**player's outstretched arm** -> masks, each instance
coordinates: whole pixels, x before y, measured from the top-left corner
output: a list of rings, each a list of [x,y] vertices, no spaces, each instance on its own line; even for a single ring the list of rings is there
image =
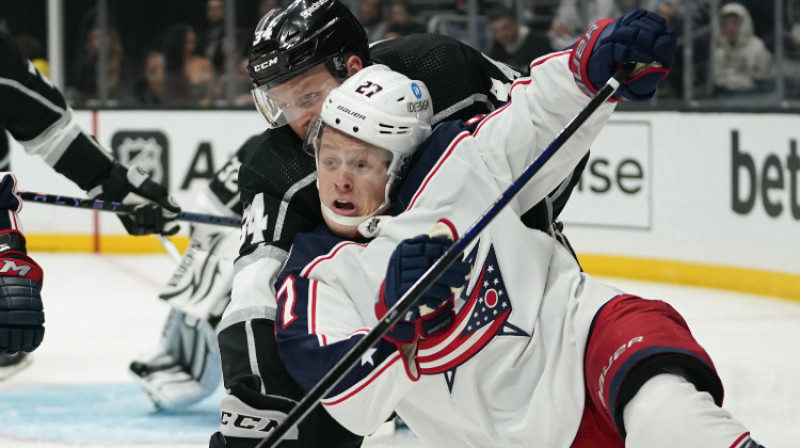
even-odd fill
[[[61,92],[27,60],[21,54],[12,36],[0,31],[0,99],[0,128],[5,128],[24,148],[28,153],[40,156],[50,166],[88,192],[94,198],[141,205],[132,216],[120,216],[127,231],[134,235],[157,233],[168,235],[176,233],[179,229],[175,220],[180,209],[164,188],[139,170],[127,168],[117,163],[106,149],[102,147],[78,126]]]
[[[42,341],[44,333],[44,317],[42,300],[40,294],[44,274],[38,264],[27,255],[24,236],[18,229],[18,220],[17,213],[21,207],[21,200],[16,194],[16,179],[11,173],[0,173],[0,355],[22,352],[30,352],[36,349]]]

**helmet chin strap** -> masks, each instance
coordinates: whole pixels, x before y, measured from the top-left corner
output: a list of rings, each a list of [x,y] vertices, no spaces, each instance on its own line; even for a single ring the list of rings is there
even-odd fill
[[[377,210],[369,215],[363,216],[343,216],[336,213],[328,207],[325,204],[321,203],[321,208],[322,212],[327,218],[336,223],[340,225],[351,227],[356,227],[377,213]]]

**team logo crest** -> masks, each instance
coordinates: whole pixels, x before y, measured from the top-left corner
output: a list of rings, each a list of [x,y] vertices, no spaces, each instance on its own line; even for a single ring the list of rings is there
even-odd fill
[[[455,369],[483,349],[496,335],[530,336],[507,322],[512,306],[497,260],[494,248],[490,249],[481,267],[475,265],[479,244],[471,252],[467,259],[473,266],[473,271],[479,272],[479,278],[470,292],[462,291],[459,299],[466,301],[459,311],[455,324],[446,335],[420,343],[417,359],[421,373],[432,374],[445,372],[449,383],[454,376]]]
[[[148,173],[153,180],[163,185],[169,185],[168,144],[167,138],[163,133],[156,131],[121,131],[113,134],[111,145],[118,160],[125,166],[136,166]]]

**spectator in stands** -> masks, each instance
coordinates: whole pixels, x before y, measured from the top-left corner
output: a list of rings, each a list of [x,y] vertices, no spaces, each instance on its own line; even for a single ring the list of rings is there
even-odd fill
[[[738,3],[745,7],[749,13],[752,21],[753,34],[759,37],[765,44],[768,49],[773,50],[775,42],[775,35],[774,33],[775,23],[774,19],[775,15],[775,4],[773,0],[722,0],[720,5],[724,6],[730,3]],[[783,0],[788,4],[797,0]]]
[[[139,105],[154,105],[163,104],[165,72],[165,58],[163,54],[157,51],[150,51],[145,58],[142,74],[136,82],[133,89],[133,102]]]
[[[585,30],[592,24],[601,19],[618,17],[622,12],[614,0],[562,0],[554,18],[549,33],[550,42],[552,50],[561,50],[572,45]]]
[[[247,67],[249,60],[249,56],[242,56],[237,60],[235,68],[232,104],[234,106],[253,106],[253,100],[251,92],[253,86]],[[227,74],[223,73],[219,78],[216,84],[216,91],[215,98],[218,98],[227,100],[226,94],[227,82]]]
[[[224,46],[225,22],[225,4],[224,0],[206,0],[206,24],[198,31],[198,47],[202,55],[212,61],[215,69],[218,73],[222,72],[224,69],[225,51]]]
[[[412,34],[423,33],[426,31],[426,25],[418,21],[414,18],[415,10],[409,1],[405,0],[395,0],[390,3],[389,11],[388,26],[384,36],[386,38],[390,38]]]
[[[477,11],[475,11],[477,18],[474,40],[470,33],[469,24],[469,17],[470,13],[469,6],[469,0],[456,0],[455,7],[455,17],[461,20],[455,20],[451,21],[437,31],[455,38],[464,43],[484,52],[488,52],[488,45],[491,40],[490,35],[491,31],[488,28],[488,24],[485,17],[481,14],[484,9],[482,1],[476,1],[477,5]]]
[[[385,34],[389,24],[383,19],[383,0],[359,0],[358,5],[358,20],[366,31],[369,43],[384,39]]]
[[[528,27],[519,23],[513,11],[505,7],[497,7],[487,14],[490,28],[492,32],[493,40],[487,56],[498,61],[506,63],[519,70],[527,70],[528,65],[535,58],[544,54],[551,52],[549,41],[545,35],[534,32]]]
[[[210,59],[196,54],[197,35],[189,24],[175,24],[167,30],[164,43],[164,54],[166,59],[165,70],[164,103],[173,106],[209,106],[213,100],[214,84],[216,75],[213,64]]]
[[[791,23],[789,23],[783,39],[784,43],[785,56],[784,63],[784,78],[786,82],[786,90],[787,96],[795,98],[800,97],[800,17],[790,17]],[[794,12],[800,16],[800,9]]]
[[[773,73],[773,58],[761,39],[754,35],[751,17],[747,9],[739,3],[728,3],[721,8],[719,16],[720,24],[720,30],[714,38],[714,47],[712,65],[715,96],[737,96],[745,94],[764,92],[772,89]]]
[[[72,73],[72,78],[69,84],[77,94],[79,102],[84,103],[88,100],[99,98],[98,64],[100,63],[100,53],[101,43],[106,49],[105,78],[108,91],[108,99],[119,99],[120,94],[125,90],[124,84],[125,76],[129,71],[125,64],[125,58],[124,49],[119,35],[115,28],[109,27],[105,36],[101,36],[99,29],[95,26],[90,29],[86,36],[85,50],[79,53],[77,62]]]

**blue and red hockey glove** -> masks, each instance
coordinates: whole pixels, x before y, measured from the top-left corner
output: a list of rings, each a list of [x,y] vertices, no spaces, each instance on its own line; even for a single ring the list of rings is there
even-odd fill
[[[466,261],[457,260],[443,274],[419,299],[414,305],[384,337],[395,344],[405,344],[412,343],[418,339],[432,337],[450,327],[455,319],[453,304],[454,299],[453,290],[464,286],[471,267]],[[375,308],[376,316],[381,319],[390,308],[396,304],[402,296],[446,251],[454,243],[446,237],[431,237],[427,235],[420,235],[413,238],[402,241],[393,252],[388,265],[386,278],[382,286],[380,296]]]
[[[636,63],[645,68],[636,70],[615,93],[613,98],[637,101],[644,101],[653,97],[659,82],[666,77],[674,62],[677,44],[675,31],[660,15],[641,9],[634,9],[617,19],[608,19],[599,21],[590,27],[574,46],[569,61],[570,68],[579,87],[589,95],[595,94],[623,63]]]

